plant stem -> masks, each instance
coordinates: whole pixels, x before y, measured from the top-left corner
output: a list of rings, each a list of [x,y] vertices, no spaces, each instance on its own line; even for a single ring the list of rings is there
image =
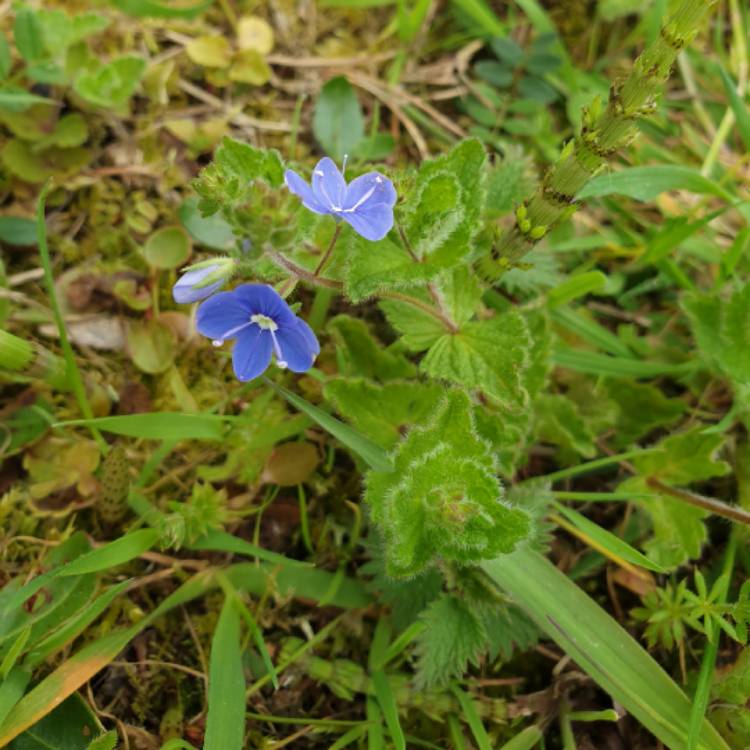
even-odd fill
[[[550,228],[573,213],[576,207],[576,196],[587,182],[605,167],[608,158],[637,134],[636,121],[653,110],[655,98],[670,75],[671,68],[678,54],[694,37],[705,15],[715,0],[683,0],[654,40],[637,59],[629,76],[622,82],[612,83],[607,107],[602,112],[598,99],[585,109],[581,133],[565,147],[558,160],[547,173],[535,194],[519,208],[515,225],[480,263],[480,270],[490,281],[499,278],[503,271],[532,249]]]
[[[329,261],[333,250],[341,232],[342,225],[338,222],[329,244],[324,254],[314,271],[314,276],[318,277]]]
[[[58,330],[62,350],[67,367],[70,385],[75,396],[84,419],[93,419],[94,415],[89,402],[82,377],[76,362],[74,353],[67,334],[65,323],[56,293],[50,257],[47,242],[45,214],[45,204],[47,195],[52,185],[52,181],[48,181],[41,190],[37,205],[37,242],[44,274],[45,283],[54,320]],[[96,427],[90,427],[92,434],[100,449],[105,454],[108,449],[108,445]]]
[[[743,524],[750,525],[750,512],[736,506],[729,505],[718,500],[701,495],[679,488],[672,487],[653,477],[646,480],[648,485],[663,494],[669,495],[686,503],[703,509],[711,513]]]
[[[274,250],[267,249],[266,254],[276,264],[297,277],[314,285],[342,291],[344,284],[340,281],[320,277],[298,265]],[[415,298],[396,292],[381,292],[379,298],[391,299],[409,304],[436,318],[449,332],[456,333],[458,329],[453,321],[451,320],[439,310]]]

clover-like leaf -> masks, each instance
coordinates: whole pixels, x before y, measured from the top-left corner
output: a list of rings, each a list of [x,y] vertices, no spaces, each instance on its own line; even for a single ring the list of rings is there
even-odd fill
[[[509,552],[530,533],[530,522],[526,513],[507,504],[503,498],[503,488],[496,475],[496,461],[487,443],[477,435],[470,398],[462,391],[451,389],[436,410],[433,420],[424,426],[414,428],[392,454],[394,472],[370,471],[366,481],[366,498],[372,510],[373,519],[381,528],[385,543],[386,570],[395,578],[415,575],[439,558],[465,563],[471,563]]]

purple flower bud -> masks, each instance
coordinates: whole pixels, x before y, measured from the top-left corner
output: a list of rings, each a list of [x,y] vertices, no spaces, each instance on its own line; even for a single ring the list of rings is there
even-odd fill
[[[188,267],[173,287],[173,299],[180,304],[188,304],[207,298],[222,287],[231,276],[234,270],[235,262],[230,258],[216,258]]]

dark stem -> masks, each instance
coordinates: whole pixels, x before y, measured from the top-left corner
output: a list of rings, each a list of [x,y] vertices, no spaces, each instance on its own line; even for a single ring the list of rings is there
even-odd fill
[[[655,490],[712,513],[746,525],[750,525],[750,512],[736,506],[732,506],[715,499],[670,486],[654,478],[649,478],[646,483]]]
[[[320,274],[327,264],[330,258],[335,245],[341,232],[342,225],[338,222],[332,236],[328,247],[314,271],[313,275],[316,277]]]

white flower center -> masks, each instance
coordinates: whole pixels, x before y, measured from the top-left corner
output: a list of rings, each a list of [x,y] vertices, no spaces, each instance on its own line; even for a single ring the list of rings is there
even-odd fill
[[[251,322],[257,324],[261,329],[266,330],[274,332],[278,329],[278,325],[269,317],[265,315],[261,314],[255,314],[251,316]]]

